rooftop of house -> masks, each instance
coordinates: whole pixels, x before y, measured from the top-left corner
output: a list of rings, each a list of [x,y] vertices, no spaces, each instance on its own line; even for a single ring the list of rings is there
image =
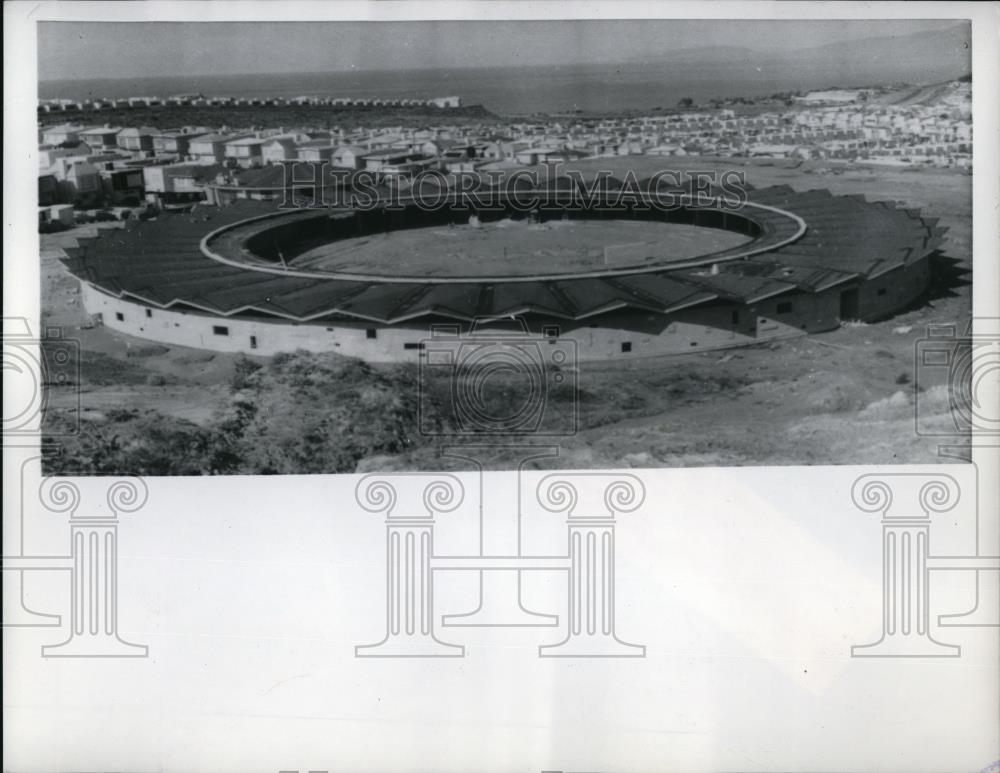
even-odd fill
[[[45,128],[42,131],[47,134],[54,133],[60,133],[71,132],[78,133],[82,131],[86,128],[83,125],[77,124],[67,123]]]
[[[193,140],[191,144],[219,144],[226,143],[245,136],[240,134],[220,133],[201,135]]]
[[[173,177],[189,177],[193,178],[197,181],[211,181],[221,172],[225,170],[224,166],[220,164],[199,164],[178,163],[174,164],[158,165],[163,171],[166,174]]]
[[[184,137],[192,138],[202,136],[209,133],[207,130],[168,129],[158,132],[156,136],[162,138],[171,138],[169,139]]]
[[[241,137],[227,141],[225,145],[232,147],[250,147],[256,145],[263,145],[267,140],[258,137],[250,136],[248,137]]]
[[[150,127],[129,127],[122,129],[119,133],[119,137],[130,137],[153,136],[160,134],[159,130],[154,127]]]
[[[405,150],[407,149],[396,149],[380,150],[369,152],[362,155],[367,160],[411,159],[415,160],[418,159],[427,158],[426,154]]]
[[[311,148],[330,148],[334,147],[329,138],[324,139],[309,140],[305,142],[297,143],[296,147],[300,149]]]
[[[79,132],[80,136],[103,136],[108,134],[119,133],[123,131],[123,127],[102,126],[97,127],[91,127]]]
[[[297,144],[297,139],[299,135],[293,134],[281,134],[277,135],[273,135],[264,139],[264,145],[277,144],[287,147],[291,147]]]

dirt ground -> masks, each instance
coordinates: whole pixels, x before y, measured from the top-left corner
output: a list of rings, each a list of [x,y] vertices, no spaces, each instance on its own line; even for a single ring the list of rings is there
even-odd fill
[[[922,209],[951,229],[934,262],[935,278],[925,303],[883,322],[845,326],[837,331],[750,348],[639,360],[603,367],[588,365],[579,372],[580,393],[600,395],[601,424],[560,439],[561,457],[548,466],[575,468],[725,465],[921,463],[937,461],[938,439],[916,433],[915,412],[940,428],[950,423],[948,390],[941,373],[929,374],[915,366],[914,349],[929,324],[953,324],[963,333],[971,318],[971,176],[952,171],[842,168],[812,163],[792,168],[786,165],[747,167],[748,181],[758,187],[783,183],[801,191],[824,186],[836,193],[863,193],[870,199],[889,199]],[[108,410],[124,408],[151,411],[202,425],[232,400],[230,381],[238,357],[140,341],[88,326],[76,282],[57,260],[58,249],[74,235],[42,236],[41,271],[43,326],[61,325],[64,337],[78,340],[81,348],[81,420],[101,421]],[[434,466],[435,450],[425,446],[399,456],[371,456],[358,463],[358,471]],[[48,410],[75,411],[76,397],[72,389],[52,389]],[[645,407],[639,412],[614,409],[618,394]],[[688,168],[711,168],[709,161],[687,159]],[[660,168],[664,159],[628,159]],[[598,409],[584,401],[582,411]]]
[[[403,265],[407,274],[415,276],[512,276],[536,274],[542,271],[554,274],[596,270],[677,260],[718,252],[748,242],[750,237],[737,233],[682,224],[619,220],[615,221],[553,220],[537,224],[508,218],[494,222],[404,230],[342,240],[307,251],[293,261],[292,266],[327,271],[398,275]]]

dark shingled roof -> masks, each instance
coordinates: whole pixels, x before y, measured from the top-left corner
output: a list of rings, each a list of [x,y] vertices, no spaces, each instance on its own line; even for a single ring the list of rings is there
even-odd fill
[[[64,262],[74,275],[113,295],[130,296],[157,306],[199,308],[226,316],[249,310],[297,321],[340,316],[390,323],[432,315],[461,319],[529,313],[579,320],[625,307],[658,314],[719,299],[748,303],[792,290],[815,292],[858,277],[872,277],[926,256],[938,246],[945,230],[915,210],[903,210],[885,202],[870,203],[858,196],[834,196],[824,190],[798,193],[783,185],[751,192],[751,201],[791,213],[806,221],[808,229],[798,240],[783,245],[798,232],[798,223],[780,212],[750,207],[745,212],[762,230],[753,243],[718,254],[721,259],[752,247],[765,249],[745,259],[717,263],[717,269],[654,267],[645,273],[514,281],[490,279],[438,283],[293,276],[273,267],[268,272],[217,262],[200,251],[201,239],[218,228],[276,212],[274,203],[243,201],[221,208],[199,207],[191,214],[166,214],[147,222],[130,221],[125,229],[106,231],[98,239],[80,239],[80,247],[69,249]],[[243,236],[243,228],[220,241],[230,253]],[[275,173],[260,170],[261,179]],[[309,217],[300,211],[287,217]]]

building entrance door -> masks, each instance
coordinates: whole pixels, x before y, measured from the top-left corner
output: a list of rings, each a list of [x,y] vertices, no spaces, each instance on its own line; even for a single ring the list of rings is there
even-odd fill
[[[842,321],[858,320],[859,312],[859,308],[858,291],[856,287],[851,289],[840,292],[840,306],[839,319]]]

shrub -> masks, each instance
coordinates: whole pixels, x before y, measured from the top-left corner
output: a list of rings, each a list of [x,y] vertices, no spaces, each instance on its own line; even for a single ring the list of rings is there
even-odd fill
[[[108,421],[103,423],[84,422],[77,434],[66,431],[73,426],[68,418],[48,412],[44,416],[43,435],[61,435],[62,454],[47,464],[46,473],[104,475],[197,475],[228,470],[217,470],[211,467],[213,432],[188,422],[152,413],[140,417],[128,411],[108,411]]]
[[[234,365],[233,373],[230,379],[230,386],[232,390],[239,391],[254,385],[253,375],[262,369],[262,365],[249,359],[245,356],[241,356]]]
[[[106,416],[109,421],[117,423],[122,423],[130,421],[138,417],[138,411],[134,409],[129,409],[113,407],[106,411]]]

